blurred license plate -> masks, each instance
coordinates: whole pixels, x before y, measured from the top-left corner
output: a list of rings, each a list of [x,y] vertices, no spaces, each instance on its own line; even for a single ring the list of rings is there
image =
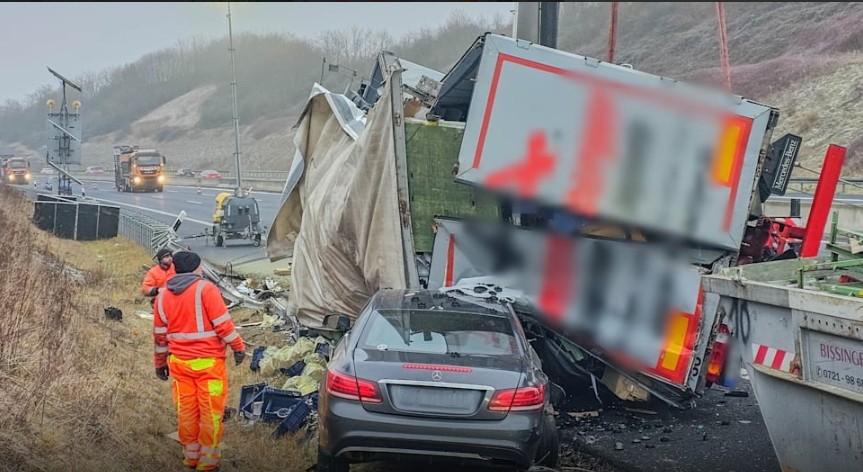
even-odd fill
[[[427,413],[465,415],[474,413],[482,400],[483,392],[477,390],[400,385],[391,385],[389,391],[394,406],[401,410]]]

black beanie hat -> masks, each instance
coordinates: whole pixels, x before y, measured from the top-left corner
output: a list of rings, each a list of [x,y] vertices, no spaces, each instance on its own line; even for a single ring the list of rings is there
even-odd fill
[[[193,272],[201,263],[201,258],[196,253],[187,251],[179,251],[173,254],[173,262],[176,274]]]
[[[161,262],[162,258],[172,253],[172,251],[166,248],[161,248],[156,254],[154,258],[157,262]]]

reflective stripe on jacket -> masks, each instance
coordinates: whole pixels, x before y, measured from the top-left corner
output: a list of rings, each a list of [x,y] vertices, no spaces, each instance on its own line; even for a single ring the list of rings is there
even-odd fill
[[[209,281],[199,280],[178,294],[165,290],[157,296],[154,308],[154,359],[156,367],[166,366],[168,352],[180,359],[191,359],[207,357],[226,358],[226,345],[230,345],[234,352],[245,350],[245,345],[234,324],[218,288]]]

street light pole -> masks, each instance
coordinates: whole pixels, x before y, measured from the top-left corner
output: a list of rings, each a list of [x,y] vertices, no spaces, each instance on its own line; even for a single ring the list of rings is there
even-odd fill
[[[231,11],[230,2],[227,3],[228,11],[227,17],[228,21],[229,45],[229,50],[231,59],[232,79],[231,85],[232,89],[233,114],[235,141],[235,155],[236,171],[237,187],[236,191],[237,195],[242,195],[241,172],[240,160],[241,154],[241,150],[239,137],[239,133],[237,95],[237,85],[233,43],[232,38]]]

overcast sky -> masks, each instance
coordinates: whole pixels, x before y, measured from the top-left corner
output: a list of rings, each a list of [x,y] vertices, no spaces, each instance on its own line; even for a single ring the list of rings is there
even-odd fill
[[[0,105],[8,99],[22,100],[45,84],[58,87],[60,82],[47,71],[47,66],[71,80],[87,72],[98,72],[107,68],[134,62],[144,54],[176,45],[178,40],[191,37],[217,38],[227,35],[227,3],[208,2],[138,3],[18,3],[0,3]],[[346,29],[353,25],[365,26],[377,31],[386,29],[396,40],[412,30],[424,27],[435,28],[443,24],[453,11],[460,10],[470,18],[491,20],[497,15],[509,20],[515,2],[390,3],[384,2],[289,3],[231,2],[233,32],[274,33],[290,33],[313,40],[321,31]]]

